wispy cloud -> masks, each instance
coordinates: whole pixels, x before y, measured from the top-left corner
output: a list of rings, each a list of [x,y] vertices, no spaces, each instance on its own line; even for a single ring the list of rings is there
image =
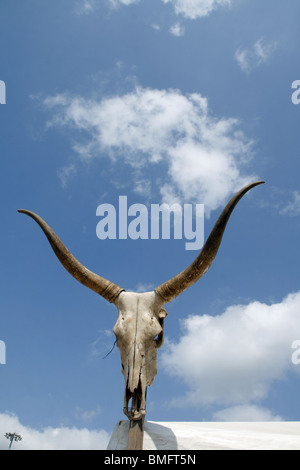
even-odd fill
[[[294,191],[293,194],[292,198],[285,206],[280,209],[280,215],[295,217],[300,215],[300,194],[298,191]]]
[[[165,4],[171,4],[176,14],[184,19],[193,20],[208,16],[214,11],[222,7],[231,6],[233,0],[161,0]],[[81,3],[77,3],[76,11],[80,14],[88,14],[94,11],[99,3],[98,0],[77,0]],[[119,7],[142,3],[142,0],[106,0],[107,4],[111,6],[113,9],[118,10]],[[185,26],[181,23],[177,22],[169,28],[169,32],[176,37],[182,37],[185,32]],[[162,28],[157,24],[151,24],[150,26],[156,30],[160,30]]]
[[[221,7],[230,6],[233,0],[162,0],[164,4],[170,3],[172,4],[176,13],[177,14],[189,19],[195,19],[201,17],[207,16],[213,11]],[[78,10],[84,13],[90,13],[94,9],[97,4],[97,0],[81,0],[78,6]],[[134,4],[140,3],[143,0],[107,0],[108,4],[115,8],[116,8],[122,5],[128,6]]]
[[[265,408],[255,405],[242,405],[238,406],[235,406],[223,409],[214,413],[213,418],[214,421],[229,422],[263,422],[280,421],[284,421],[281,417],[277,415],[273,415],[271,411]]]
[[[65,188],[66,188],[68,183],[71,178],[75,176],[77,172],[76,167],[73,163],[65,166],[64,166],[57,170],[57,174],[61,182],[62,187]]]
[[[141,282],[137,284],[137,286],[132,289],[132,291],[135,292],[140,293],[153,291],[154,290],[156,286],[154,284],[150,283],[141,283]],[[126,289],[130,292],[131,290],[131,289]]]
[[[181,15],[188,19],[195,19],[207,16],[217,9],[226,6],[230,6],[233,0],[163,0],[164,4],[171,3],[173,6],[176,14]]]
[[[137,87],[133,92],[124,95],[105,98],[99,101],[61,95],[46,98],[44,104],[52,114],[49,126],[65,127],[81,136],[73,146],[74,151],[85,161],[97,157],[110,156],[114,161],[121,158],[135,170],[136,178],[134,182],[137,192],[141,191],[141,181],[146,181],[150,166],[157,166],[159,173],[159,190],[163,201],[169,203],[185,201],[202,203],[206,204],[206,214],[223,205],[229,195],[257,176],[247,173],[247,166],[252,157],[251,148],[252,142],[245,137],[237,120],[232,118],[215,118],[209,111],[207,99],[197,93],[185,95],[178,90],[161,90]]]
[[[141,1],[139,0],[109,0],[109,1],[113,7],[117,7],[121,5],[126,5],[126,6],[138,3]]]
[[[96,406],[98,407],[94,410],[83,410],[82,408],[78,407],[76,409],[75,413],[76,417],[80,419],[82,421],[87,424],[90,423],[97,417],[101,414],[101,408],[100,406]]]
[[[76,10],[78,14],[90,14],[96,9],[100,2],[100,0],[78,0],[78,2],[76,6]],[[142,0],[106,0],[107,4],[116,9],[120,6],[124,5],[128,6],[132,4],[138,3]]]
[[[99,329],[97,338],[90,344],[90,357],[93,358],[98,357],[100,356],[104,358],[112,349],[114,345],[115,339],[115,338],[114,334],[112,330],[100,330]]]
[[[254,69],[267,62],[270,57],[276,49],[278,45],[274,42],[267,43],[264,39],[260,38],[251,48],[239,48],[235,53],[235,58],[242,71],[248,74]]]
[[[292,191],[287,191],[280,188],[271,186],[269,191],[268,198],[265,200],[261,199],[259,202],[260,207],[266,209],[270,209],[278,214],[282,216],[289,217],[296,217],[300,216],[300,192],[296,190]]]
[[[79,14],[88,14],[92,12],[95,8],[96,4],[96,0],[81,0],[77,3],[76,8],[76,12]]]
[[[161,27],[157,24],[154,23],[150,25],[152,29],[157,30],[155,31],[160,31]]]
[[[185,28],[181,23],[177,22],[170,28],[170,33],[177,37],[179,37],[183,36],[185,32]]]

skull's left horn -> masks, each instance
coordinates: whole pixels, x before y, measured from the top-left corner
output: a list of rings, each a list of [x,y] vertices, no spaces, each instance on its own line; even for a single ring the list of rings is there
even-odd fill
[[[121,292],[124,291],[121,287],[90,271],[86,268],[71,254],[58,237],[43,219],[31,211],[19,209],[18,212],[23,213],[34,219],[44,232],[54,252],[61,263],[64,267],[74,278],[85,286],[96,292],[110,302],[113,303]]]
[[[217,253],[228,221],[235,207],[241,198],[251,189],[256,186],[264,183],[262,180],[248,185],[239,191],[229,202],[221,214],[214,227],[201,252],[192,264],[182,272],[161,285],[154,290],[165,303],[172,301],[176,297],[199,280],[204,275],[211,265]]]

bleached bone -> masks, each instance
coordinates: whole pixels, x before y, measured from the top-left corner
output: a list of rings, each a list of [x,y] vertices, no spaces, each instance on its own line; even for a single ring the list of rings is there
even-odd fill
[[[192,264],[182,272],[157,287],[153,292],[139,293],[126,292],[123,288],[90,271],[77,261],[45,221],[31,211],[25,210],[18,211],[27,214],[37,222],[44,232],[57,257],[70,274],[83,284],[99,294],[110,302],[115,304],[118,310],[118,318],[113,330],[116,336],[122,363],[122,371],[125,381],[124,412],[130,420],[140,420],[145,414],[146,389],[152,384],[157,372],[157,351],[163,343],[163,337],[164,319],[167,315],[164,305],[172,300],[200,279],[210,267],[218,251],[226,225],[234,208],[241,198],[252,188],[264,182],[260,181],[246,186],[233,197],[222,212],[204,246],[200,253]],[[129,411],[129,403],[131,399],[131,408]]]
[[[146,388],[152,384],[157,372],[157,351],[163,342],[163,327],[164,319],[167,314],[163,306],[163,302],[155,292],[140,293],[125,292],[121,292],[115,303],[119,313],[117,321],[113,329],[117,339],[117,344],[121,354],[122,370],[125,379],[124,412],[130,419],[140,419],[145,413]],[[128,410],[128,402],[132,398],[131,411]]]

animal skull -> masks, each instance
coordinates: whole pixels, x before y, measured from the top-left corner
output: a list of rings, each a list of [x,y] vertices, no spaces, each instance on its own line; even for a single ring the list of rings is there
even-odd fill
[[[183,271],[158,287],[153,292],[139,293],[126,292],[123,288],[90,271],[81,264],[67,249],[45,221],[31,211],[19,210],[19,212],[27,214],[37,222],[44,232],[57,257],[70,274],[87,287],[96,292],[110,302],[115,304],[118,310],[118,318],[113,330],[116,336],[122,364],[122,371],[125,381],[124,407],[123,411],[130,420],[140,420],[145,414],[146,390],[152,384],[157,372],[157,351],[163,343],[163,335],[164,319],[167,315],[164,305],[172,300],[200,279],[210,267],[217,253],[228,221],[233,210],[240,199],[253,187],[264,182],[260,181],[248,185],[237,193],[229,202],[221,214],[215,225],[202,250],[193,263]],[[127,406],[132,399],[130,411]]]
[[[145,413],[146,388],[153,383],[157,370],[157,350],[161,347],[163,340],[163,325],[164,319],[167,314],[163,306],[163,302],[155,292],[140,293],[121,292],[115,303],[118,309],[118,319],[113,329],[117,339],[117,344],[121,354],[122,370],[125,379],[124,412],[130,419],[140,419]],[[132,402],[131,411],[128,410],[128,402],[132,397]]]

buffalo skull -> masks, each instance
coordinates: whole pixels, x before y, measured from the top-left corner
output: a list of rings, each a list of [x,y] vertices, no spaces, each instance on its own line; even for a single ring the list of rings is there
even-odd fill
[[[157,372],[157,351],[163,343],[163,336],[164,320],[167,314],[164,305],[172,300],[200,279],[210,267],[218,251],[226,225],[234,208],[241,198],[252,188],[264,182],[260,181],[248,185],[238,192],[229,202],[221,214],[210,234],[201,252],[190,266],[174,277],[160,285],[153,292],[139,293],[127,292],[121,287],[90,271],[77,261],[43,219],[31,211],[18,210],[35,220],[44,232],[56,256],[68,272],[81,283],[94,291],[111,303],[115,304],[118,310],[118,318],[113,330],[116,336],[122,364],[122,371],[125,381],[124,407],[123,411],[130,420],[138,420],[144,417],[147,386],[152,384]],[[131,399],[131,406],[129,411],[129,403]]]

